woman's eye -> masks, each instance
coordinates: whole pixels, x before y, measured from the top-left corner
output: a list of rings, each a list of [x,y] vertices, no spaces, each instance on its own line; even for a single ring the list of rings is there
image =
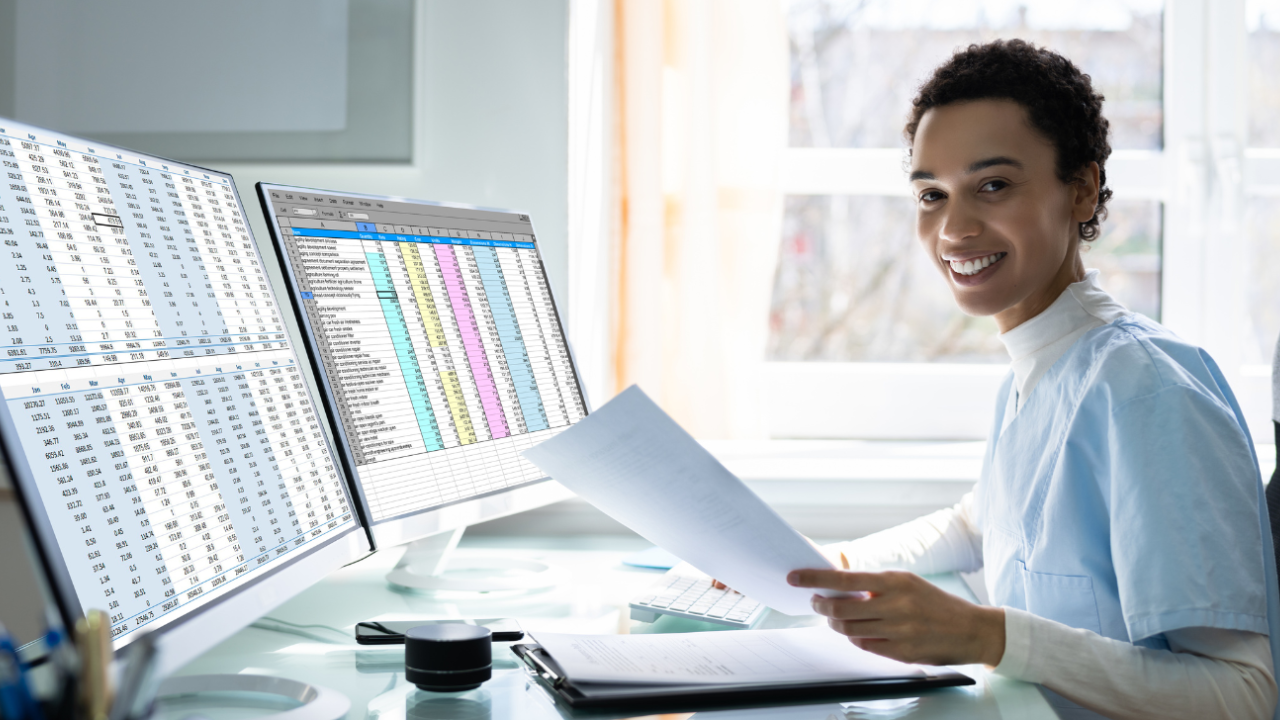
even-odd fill
[[[920,195],[919,200],[925,203],[935,202],[940,200],[944,197],[942,193],[937,191],[926,191]]]
[[[1002,180],[992,180],[985,183],[980,187],[980,192],[994,192],[1003,189],[1008,186],[1008,183]]]

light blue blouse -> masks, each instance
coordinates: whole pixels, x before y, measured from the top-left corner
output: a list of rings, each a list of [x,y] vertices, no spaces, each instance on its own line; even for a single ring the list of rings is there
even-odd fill
[[[975,521],[982,531],[987,583],[992,603],[1022,609],[1042,617],[1145,647],[1167,649],[1163,633],[1185,627],[1211,627],[1269,634],[1275,667],[1280,668],[1276,566],[1258,464],[1243,415],[1220,370],[1207,354],[1140,315],[1129,314],[1083,335],[1044,375],[1010,420],[1012,375],[1004,382],[981,480],[975,490]]]

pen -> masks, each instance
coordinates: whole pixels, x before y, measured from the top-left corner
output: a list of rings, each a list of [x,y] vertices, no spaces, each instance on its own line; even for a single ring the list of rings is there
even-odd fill
[[[535,672],[551,683],[553,688],[559,688],[565,681],[564,677],[560,676],[539,658],[537,656],[538,650],[534,649],[530,649],[522,656],[527,660],[533,663],[536,667],[534,668]]]
[[[77,643],[81,656],[80,698],[85,718],[89,720],[108,720],[108,712],[112,702],[109,678],[111,651],[108,616],[102,610],[91,610],[76,623]]]

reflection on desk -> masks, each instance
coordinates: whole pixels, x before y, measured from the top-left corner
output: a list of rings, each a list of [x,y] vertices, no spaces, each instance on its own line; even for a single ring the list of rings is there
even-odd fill
[[[632,537],[497,538],[480,536],[463,539],[464,553],[543,560],[566,569],[571,577],[566,586],[538,594],[441,597],[391,589],[384,579],[400,553],[384,552],[341,570],[270,614],[273,619],[306,627],[305,636],[252,627],[242,631],[181,670],[183,674],[246,672],[287,677],[333,688],[347,695],[353,705],[348,718],[378,720],[553,720],[583,716],[556,705],[542,688],[530,679],[505,642],[494,644],[494,678],[474,691],[450,694],[422,692],[404,679],[402,646],[359,646],[353,641],[354,624],[363,620],[434,619],[466,617],[511,617],[529,631],[593,633],[713,631],[723,627],[667,616],[650,625],[629,620],[628,601],[662,572],[624,566],[620,560],[648,543]],[[977,666],[958,668],[978,680],[974,686],[933,691],[917,698],[761,708],[740,708],[661,716],[666,720],[729,720],[858,720],[864,718],[968,718],[987,720],[1029,720],[1057,718],[1035,686],[994,676]],[[212,720],[258,717],[266,712],[242,707],[204,707],[198,712]],[[794,618],[771,612],[758,627],[785,627],[821,623],[819,618]],[[197,710],[190,702],[161,708],[159,720],[182,718]],[[972,597],[957,576],[931,578],[950,593]],[[592,719],[629,717],[592,713]]]

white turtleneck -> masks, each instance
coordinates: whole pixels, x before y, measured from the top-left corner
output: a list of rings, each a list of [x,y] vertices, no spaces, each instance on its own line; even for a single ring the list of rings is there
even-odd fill
[[[1078,339],[1089,331],[1114,321],[1128,314],[1128,310],[1103,290],[1097,283],[1099,270],[1088,270],[1083,281],[1072,284],[1042,313],[998,336],[1012,358],[1011,368],[1015,376],[1015,409],[1020,410],[1027,398],[1046,371],[1055,364]],[[1012,416],[1007,413],[1005,423]]]
[[[1040,684],[1074,702],[1109,718],[1272,718],[1277,695],[1269,639],[1262,634],[1213,628],[1190,628],[1164,633],[1171,650],[1151,650],[1071,627],[1012,608],[1006,608],[1006,651],[995,673]],[[982,535],[973,520],[973,493],[968,493],[958,505],[873,535],[836,546],[854,570],[903,569],[921,574],[976,571],[982,567]],[[1044,312],[999,336],[1012,357],[1014,388],[1005,417],[1005,423],[1023,406],[1041,378],[1083,334],[1128,315],[1128,310],[1098,286],[1098,271],[1090,270],[1083,281],[1072,284]]]

